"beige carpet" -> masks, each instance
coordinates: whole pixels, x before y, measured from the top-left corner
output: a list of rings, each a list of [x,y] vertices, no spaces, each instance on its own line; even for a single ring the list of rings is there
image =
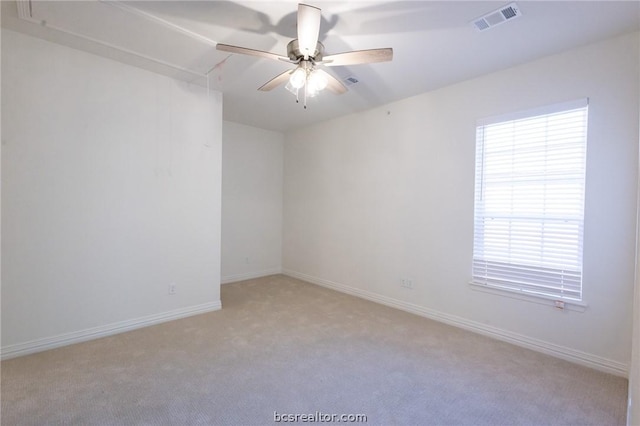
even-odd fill
[[[222,310],[80,344],[1,362],[1,425],[75,424],[80,425],[231,425],[274,424],[274,413],[365,414],[368,424],[437,425],[624,425],[626,412],[627,380],[616,377],[287,277],[274,276],[222,286]]]

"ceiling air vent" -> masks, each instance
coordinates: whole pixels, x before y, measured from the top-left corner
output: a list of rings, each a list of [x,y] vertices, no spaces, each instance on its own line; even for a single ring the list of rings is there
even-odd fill
[[[343,81],[347,87],[348,86],[358,83],[359,80],[353,76],[346,77]]]
[[[477,19],[473,20],[473,26],[479,31],[484,31],[490,28],[516,18],[522,16],[519,7],[515,3],[511,3],[499,9],[485,15]]]

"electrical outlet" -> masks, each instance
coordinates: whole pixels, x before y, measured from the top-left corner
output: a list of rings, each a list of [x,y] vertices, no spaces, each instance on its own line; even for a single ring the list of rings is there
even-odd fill
[[[409,289],[413,289],[413,281],[410,279],[406,278],[402,278],[401,281],[401,287]]]
[[[168,289],[168,294],[171,295],[175,295],[176,293],[176,284],[174,283],[170,283]]]

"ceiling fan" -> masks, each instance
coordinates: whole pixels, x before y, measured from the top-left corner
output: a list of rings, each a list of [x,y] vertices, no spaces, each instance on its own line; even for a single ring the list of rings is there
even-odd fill
[[[341,94],[347,91],[346,86],[339,80],[318,66],[341,66],[391,61],[393,56],[393,48],[384,48],[353,51],[324,56],[324,45],[318,40],[320,31],[321,9],[316,7],[299,3],[297,15],[297,38],[289,42],[287,46],[287,56],[283,56],[269,52],[219,43],[216,45],[217,50],[260,57],[288,62],[297,65],[294,69],[285,71],[261,86],[258,90],[263,91],[269,91],[286,82],[286,88],[296,95],[296,102],[299,98],[298,93],[302,88],[305,110],[307,97],[312,97],[325,88],[336,94]]]

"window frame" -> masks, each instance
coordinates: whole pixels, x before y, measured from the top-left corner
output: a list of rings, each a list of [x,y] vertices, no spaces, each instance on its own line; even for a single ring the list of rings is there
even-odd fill
[[[537,108],[494,116],[478,120],[476,124],[476,155],[474,163],[474,219],[471,279],[469,283],[473,289],[515,298],[547,304],[551,304],[559,308],[563,309],[572,305],[574,310],[583,311],[586,307],[584,288],[583,284],[584,280],[584,231],[586,184],[586,163],[588,139],[588,110],[589,102],[588,97],[576,100],[549,105]],[[540,288],[532,290],[526,285],[511,284],[506,286],[497,285],[486,279],[478,281],[477,277],[474,273],[477,266],[476,247],[479,231],[479,227],[477,223],[479,209],[478,204],[478,191],[484,191],[485,185],[484,181],[479,183],[477,179],[485,179],[484,170],[486,159],[484,150],[485,146],[484,131],[487,126],[521,120],[533,119],[542,116],[572,111],[579,109],[585,109],[584,124],[584,137],[581,142],[583,146],[582,166],[582,182],[579,241],[579,261],[580,277],[579,298],[565,297],[559,294],[542,294]],[[479,262],[490,263],[486,256],[478,256]],[[545,140],[545,146],[548,146],[548,140]],[[545,223],[541,215],[541,223]]]

